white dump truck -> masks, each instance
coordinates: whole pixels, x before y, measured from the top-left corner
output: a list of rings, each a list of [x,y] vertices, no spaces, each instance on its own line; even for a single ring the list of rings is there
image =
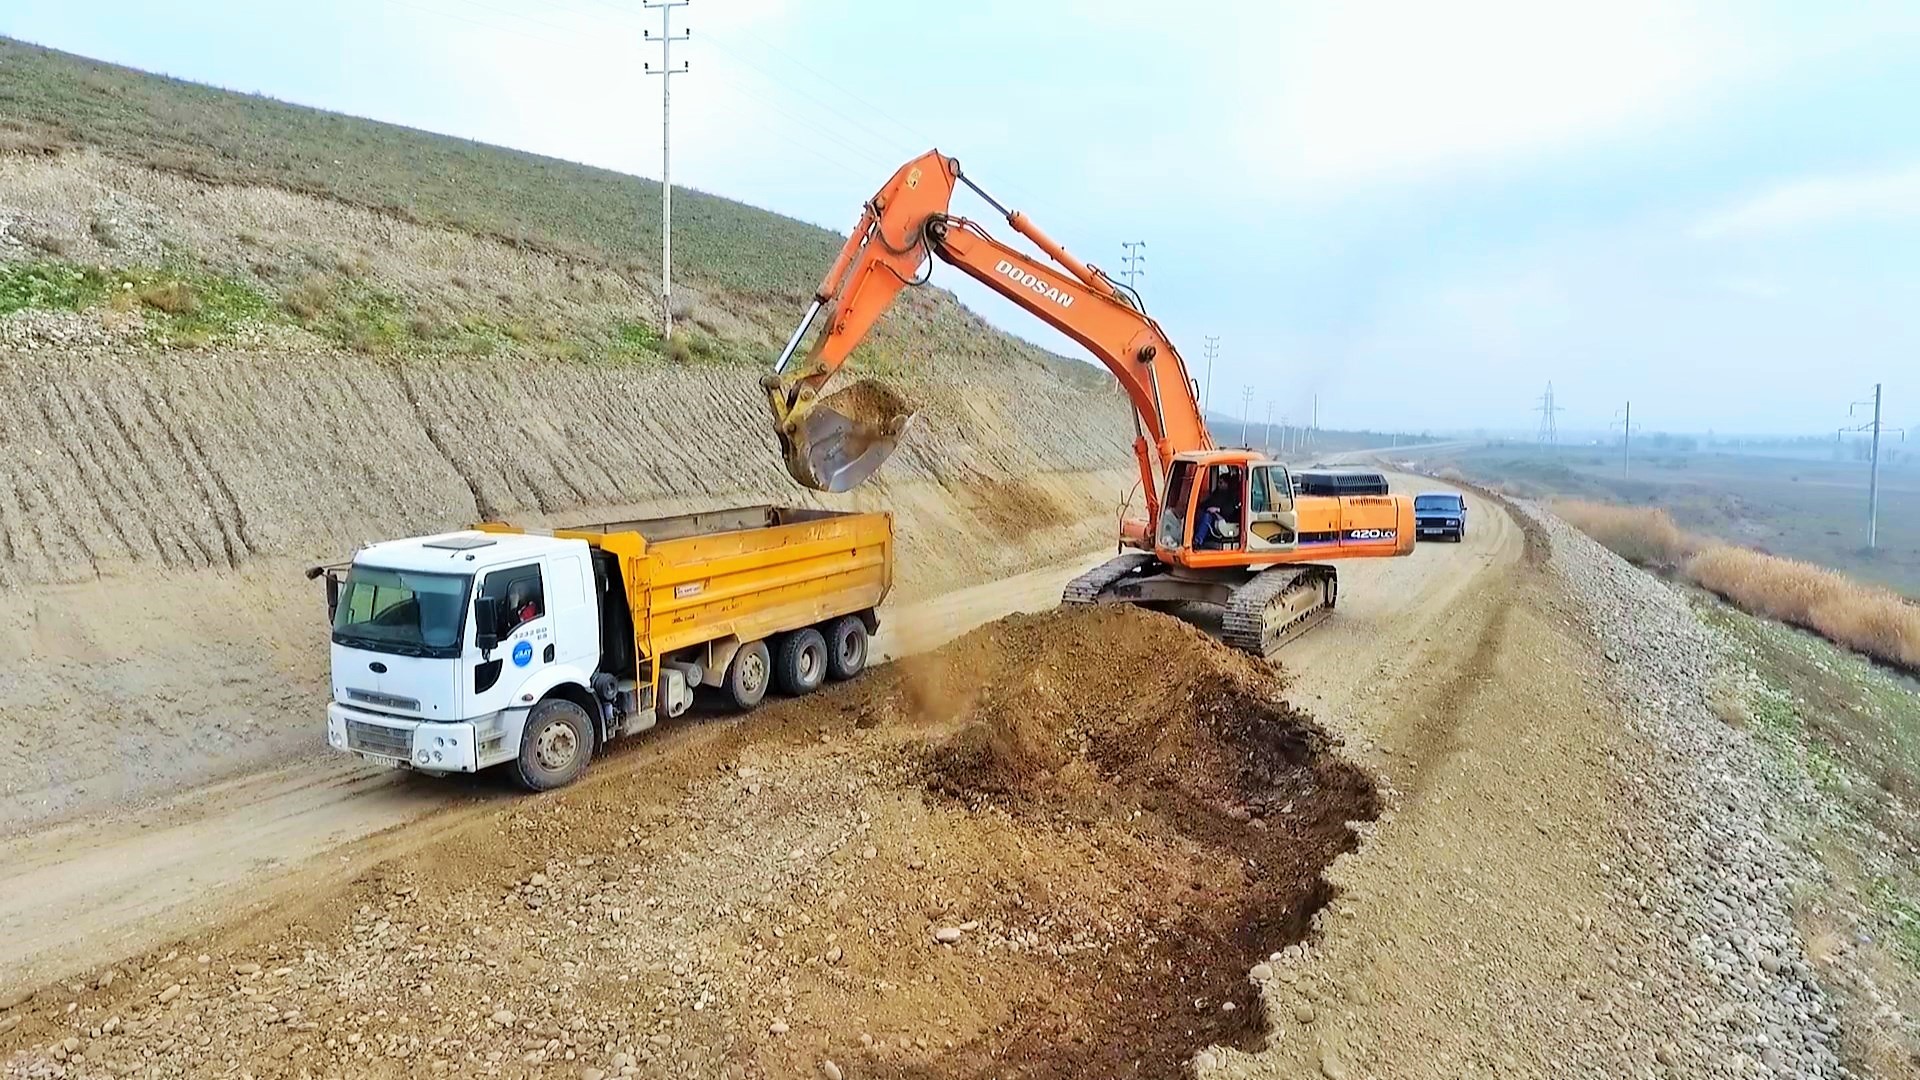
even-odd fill
[[[572,782],[599,746],[687,711],[698,687],[718,689],[735,708],[752,708],[773,687],[791,695],[809,693],[829,678],[850,679],[864,668],[879,605],[892,584],[893,537],[891,515],[758,506],[537,533],[491,523],[463,531],[378,543],[357,551],[350,563],[312,568],[309,578],[325,578],[331,619],[332,676],[326,726],[331,747],[383,763],[439,775],[505,766],[523,786],[539,791]]]

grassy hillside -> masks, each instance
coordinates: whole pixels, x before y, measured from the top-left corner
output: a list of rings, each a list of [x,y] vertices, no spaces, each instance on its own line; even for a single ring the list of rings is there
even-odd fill
[[[148,341],[168,348],[245,345],[259,323],[289,325],[360,353],[397,357],[514,354],[623,363],[764,364],[777,349],[843,237],[781,215],[698,191],[676,192],[676,343],[660,339],[657,302],[659,185],[650,179],[204,86],[0,38],[0,205],[0,316],[30,307],[79,312],[107,306],[136,315]],[[941,289],[910,293],[853,358],[853,369],[884,374],[978,362],[1037,366],[1082,390],[1111,386],[1104,370],[1048,352],[995,330]]]
[[[651,180],[550,158],[202,86],[0,38],[0,146],[45,147],[96,146],[131,162],[215,181],[272,185],[323,196],[426,223],[443,224],[550,251],[658,271],[660,186]],[[789,301],[804,300],[842,240],[829,231],[724,198],[691,190],[676,192],[676,271],[730,290]]]

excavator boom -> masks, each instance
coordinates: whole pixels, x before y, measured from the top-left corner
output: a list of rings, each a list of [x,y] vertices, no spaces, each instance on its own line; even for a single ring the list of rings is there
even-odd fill
[[[1214,448],[1183,360],[1159,325],[1142,311],[1135,297],[1096,268],[1075,258],[1018,212],[1009,211],[966,179],[957,161],[931,150],[901,167],[865,206],[851,236],[823,278],[808,311],[765,383],[788,469],[800,483],[818,490],[843,491],[865,480],[892,451],[911,417],[905,414],[834,408],[838,402],[823,403],[823,389],[903,288],[923,282],[932,258],[951,264],[1080,343],[1112,372],[1130,398],[1142,429],[1134,449],[1152,517],[1162,474],[1174,453]],[[960,182],[972,187],[1053,261],[1049,264],[995,239],[971,221],[950,215],[951,200]],[[802,360],[794,361],[799,345],[824,309],[827,322]]]

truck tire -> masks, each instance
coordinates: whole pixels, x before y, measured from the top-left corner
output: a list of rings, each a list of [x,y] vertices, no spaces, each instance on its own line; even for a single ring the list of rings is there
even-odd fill
[[[589,717],[580,706],[562,698],[550,698],[540,702],[530,712],[523,731],[519,753],[512,766],[514,777],[520,785],[531,791],[546,791],[571,783],[584,769],[593,751],[593,735]]]
[[[759,704],[766,694],[770,681],[772,665],[768,648],[764,641],[754,641],[740,645],[729,665],[723,685],[735,707],[743,712]]]
[[[790,696],[801,696],[815,691],[824,683],[827,673],[827,646],[824,636],[816,629],[806,628],[784,635],[781,639],[774,666],[775,679],[781,692]]]
[[[858,616],[848,614],[829,624],[826,632],[828,673],[834,680],[841,681],[851,679],[863,671],[868,659],[869,641],[865,625]]]

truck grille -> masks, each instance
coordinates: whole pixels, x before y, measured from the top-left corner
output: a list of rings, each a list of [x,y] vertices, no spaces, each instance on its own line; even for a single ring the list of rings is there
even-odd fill
[[[419,701],[415,699],[348,687],[347,694],[349,700],[382,708],[419,712]]]
[[[348,745],[349,749],[407,760],[411,752],[411,735],[409,731],[349,719],[346,723]]]

